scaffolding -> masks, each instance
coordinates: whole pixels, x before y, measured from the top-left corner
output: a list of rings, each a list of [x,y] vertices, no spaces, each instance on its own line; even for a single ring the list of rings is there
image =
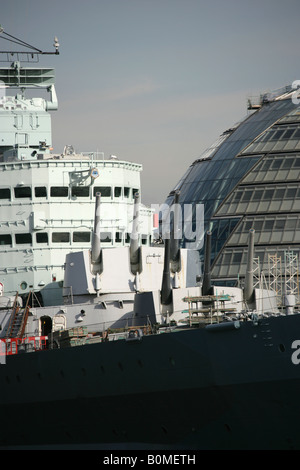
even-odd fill
[[[291,251],[285,251],[285,293],[288,295],[295,295],[296,298],[299,299],[299,273],[298,256],[295,252]]]
[[[283,296],[282,287],[282,271],[281,258],[277,254],[273,255],[268,254],[268,263],[269,285],[269,289],[275,291],[276,293],[277,302],[278,306],[282,305]]]
[[[299,266],[298,255],[293,251],[289,250],[285,250],[283,264],[281,257],[276,254],[272,255],[268,255],[268,265],[269,283],[268,288],[274,290],[276,293],[278,306],[284,306],[284,297],[288,295],[294,295],[298,304],[300,300],[299,283]]]

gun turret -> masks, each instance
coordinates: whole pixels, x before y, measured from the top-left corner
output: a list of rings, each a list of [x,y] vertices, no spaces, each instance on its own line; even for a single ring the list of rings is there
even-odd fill
[[[140,195],[137,192],[134,197],[134,209],[132,229],[130,244],[130,265],[132,274],[137,274],[141,270],[140,263],[140,258],[139,235],[138,231],[139,221],[140,196]]]
[[[100,238],[100,201],[101,195],[100,193],[96,193],[95,209],[94,228],[92,235],[91,258],[92,265],[93,264],[99,264],[100,266],[100,271],[102,271],[102,254]]]
[[[210,267],[211,261],[211,239],[212,233],[207,231],[206,236],[205,248],[204,263],[204,272],[203,276],[202,293],[204,295],[209,295],[211,292],[211,265]]]
[[[164,305],[168,305],[171,303],[172,299],[171,276],[170,278],[170,240],[168,236],[167,236],[164,241],[164,264],[162,280],[161,295],[161,303]]]
[[[251,301],[253,297],[254,290],[253,285],[253,268],[254,246],[254,237],[255,231],[254,229],[250,229],[249,234],[248,250],[247,261],[247,269],[245,278],[244,299],[246,301]]]
[[[174,217],[173,220],[173,229],[170,235],[170,248],[171,270],[173,273],[181,271],[180,248],[180,239],[179,235],[180,231],[180,212],[179,199],[180,191],[177,190],[175,193],[174,202],[174,209],[173,213]]]

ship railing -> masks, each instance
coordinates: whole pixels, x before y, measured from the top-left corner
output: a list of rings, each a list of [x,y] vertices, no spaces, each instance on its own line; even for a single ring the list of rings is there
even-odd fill
[[[24,352],[32,352],[47,349],[47,344],[48,336],[29,336],[22,338],[0,338],[0,356],[8,356],[18,354]]]
[[[100,342],[115,341],[122,339],[128,341],[139,341],[145,336],[161,333],[165,333],[173,331],[177,326],[176,322],[171,322],[164,324],[151,323],[149,316],[139,318],[137,322],[132,318],[129,317],[115,321],[108,321],[100,323],[85,325],[81,325],[65,329],[61,329],[56,331],[50,331],[47,335],[39,336],[33,332],[27,332],[26,336],[22,338],[0,338],[0,356],[5,356],[44,350],[91,344]]]

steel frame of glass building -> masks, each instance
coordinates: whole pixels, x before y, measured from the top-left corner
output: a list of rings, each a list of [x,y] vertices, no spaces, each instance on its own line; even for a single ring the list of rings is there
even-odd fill
[[[255,228],[255,259],[260,277],[264,276],[268,286],[277,274],[280,279],[281,291],[285,291],[286,258],[293,256],[297,263],[293,265],[292,277],[298,276],[300,241],[300,108],[292,98],[296,92],[287,87],[274,94],[261,96],[260,104],[240,123],[223,133],[215,144],[191,165],[168,197],[166,203],[172,204],[175,191],[180,190],[180,204],[204,204],[205,230],[212,231],[212,281],[216,284],[226,284],[235,285],[242,284],[246,271],[246,260],[248,248],[248,236],[250,228]],[[274,275],[274,260],[280,260],[281,272]],[[295,295],[299,295],[299,283],[297,278]],[[201,262],[203,259],[203,246],[199,251]],[[183,239],[182,246],[188,246],[187,240]]]

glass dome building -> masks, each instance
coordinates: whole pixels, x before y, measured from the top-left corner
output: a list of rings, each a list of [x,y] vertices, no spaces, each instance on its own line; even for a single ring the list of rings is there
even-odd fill
[[[212,233],[211,259],[212,267],[211,276],[213,284],[242,285],[246,270],[246,262],[248,247],[248,235],[251,228],[255,228],[255,265],[262,278],[263,274],[269,287],[279,279],[281,286],[275,289],[284,289],[285,281],[284,275],[289,271],[289,279],[298,284],[292,288],[299,290],[298,275],[298,264],[300,245],[300,108],[295,90],[290,87],[286,87],[271,94],[262,95],[256,105],[249,101],[248,105],[249,113],[245,119],[223,133],[215,144],[191,165],[165,201],[171,206],[176,190],[180,191],[180,204],[204,204],[204,230]],[[204,250],[203,243],[198,239],[200,258],[203,261]],[[187,246],[187,239],[182,239],[183,246]]]

